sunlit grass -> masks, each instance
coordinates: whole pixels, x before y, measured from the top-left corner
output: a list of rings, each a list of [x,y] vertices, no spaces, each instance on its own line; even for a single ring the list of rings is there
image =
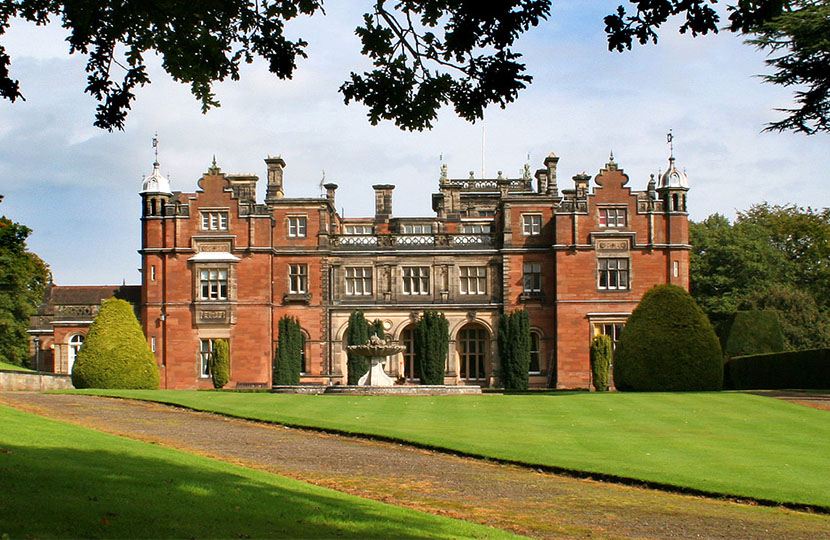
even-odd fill
[[[366,500],[263,472],[46,419],[0,406],[0,538],[419,538],[507,538],[512,536],[504,531]]]
[[[0,362],[0,370],[22,371],[29,372],[34,371],[24,367],[23,367],[1,361]]]
[[[185,391],[97,391],[101,394],[153,400],[245,418],[392,438],[487,457],[623,477],[722,494],[791,503],[830,506],[830,461],[827,457],[830,446],[830,417],[827,412],[768,398],[737,393],[639,393],[449,396],[357,396],[256,394]]]

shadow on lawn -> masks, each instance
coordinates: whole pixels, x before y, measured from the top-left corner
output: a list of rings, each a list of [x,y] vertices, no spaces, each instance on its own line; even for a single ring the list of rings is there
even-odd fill
[[[124,452],[19,446],[0,443],[0,489],[4,497],[0,509],[0,535],[15,538],[32,537],[110,538],[279,537],[302,538],[342,537],[422,537],[454,538],[461,532],[451,521],[437,522],[434,516],[386,507],[357,498],[346,498],[306,484],[276,477],[274,483],[250,477],[192,463],[192,456],[141,456],[134,448]],[[153,455],[161,450],[151,446]]]

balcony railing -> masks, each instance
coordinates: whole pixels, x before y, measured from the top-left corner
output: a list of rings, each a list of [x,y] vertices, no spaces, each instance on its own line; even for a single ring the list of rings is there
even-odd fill
[[[417,234],[413,235],[397,234],[363,235],[331,235],[330,240],[330,246],[335,249],[351,250],[370,249],[440,249],[444,248],[465,249],[477,249],[489,247],[494,245],[494,236],[490,234],[457,234],[436,233],[432,234]]]

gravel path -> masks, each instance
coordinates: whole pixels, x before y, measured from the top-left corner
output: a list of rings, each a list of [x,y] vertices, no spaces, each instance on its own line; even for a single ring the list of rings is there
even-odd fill
[[[280,474],[337,490],[398,505],[482,523],[539,538],[666,538],[815,540],[830,539],[830,516],[746,505],[559,476],[391,444],[306,431],[188,411],[154,403],[100,398],[91,396],[0,392],[0,403],[48,417]]]

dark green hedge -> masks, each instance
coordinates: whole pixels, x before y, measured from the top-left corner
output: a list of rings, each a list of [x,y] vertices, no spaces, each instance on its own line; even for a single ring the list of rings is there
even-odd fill
[[[777,312],[773,310],[747,310],[734,313],[728,320],[724,326],[724,332],[721,340],[724,354],[727,359],[733,357],[785,351],[785,339],[781,329]]]
[[[449,341],[449,324],[444,314],[433,310],[426,310],[416,324],[414,334],[414,343],[415,353],[419,360],[420,370],[420,383],[426,385],[444,385],[445,364],[448,353]]]
[[[370,328],[362,310],[354,310],[350,315],[347,331],[347,345],[362,345],[368,342],[370,334]],[[370,359],[368,358],[347,352],[347,385],[357,385],[359,380],[370,368]]]
[[[73,385],[77,388],[152,389],[157,389],[159,385],[159,374],[155,358],[148,344],[131,305],[123,300],[112,298],[103,302],[100,310],[93,323],[79,352],[73,367],[72,376]]]
[[[287,315],[278,320],[278,344],[274,362],[273,385],[298,385],[300,381],[300,375],[302,368],[302,354],[303,338],[299,320]]]
[[[604,334],[598,334],[593,339],[590,346],[590,360],[592,376],[592,382],[595,390],[601,392],[608,391],[610,380],[610,367],[612,359],[612,343],[610,337]]]
[[[501,314],[499,322],[498,344],[501,367],[501,379],[505,389],[512,390],[527,390],[529,383],[530,350],[531,344],[529,317],[526,310],[517,310],[513,312]]]
[[[708,318],[685,289],[671,284],[657,285],[647,291],[627,322],[614,353],[613,377],[616,390],[629,391],[692,391],[721,390],[723,380],[723,363],[720,343]]]
[[[215,340],[209,363],[211,375],[214,388],[220,389],[227,385],[230,380],[230,369],[229,344],[225,339]]]
[[[830,389],[830,348],[798,351],[791,351],[734,357],[728,360],[725,366],[726,376],[731,388],[740,390],[751,389]]]

